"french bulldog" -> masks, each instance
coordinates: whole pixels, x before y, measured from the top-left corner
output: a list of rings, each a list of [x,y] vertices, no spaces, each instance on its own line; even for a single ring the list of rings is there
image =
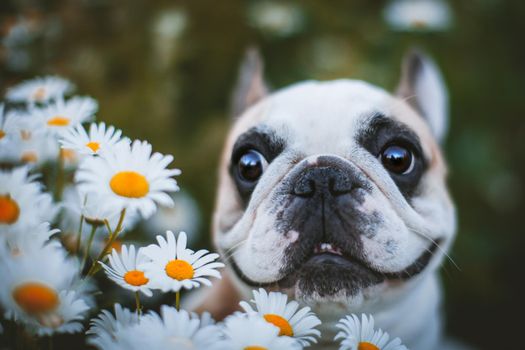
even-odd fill
[[[322,321],[322,338],[314,348],[325,349],[337,348],[334,338],[337,320],[348,314],[373,314],[378,327],[401,339],[412,350],[451,349],[442,333],[441,294],[438,270],[454,239],[456,228],[455,208],[446,185],[447,167],[441,151],[448,127],[448,96],[441,74],[433,61],[423,53],[413,50],[406,55],[402,66],[400,83],[394,94],[362,81],[345,79],[330,81],[307,81],[270,93],[263,79],[263,64],[257,53],[251,50],[243,63],[234,99],[235,121],[227,138],[220,166],[218,195],[213,223],[213,241],[227,264],[223,279],[201,297],[198,309],[210,311],[219,319],[234,311],[240,299],[251,299],[251,291],[260,287],[281,292],[311,306]]]

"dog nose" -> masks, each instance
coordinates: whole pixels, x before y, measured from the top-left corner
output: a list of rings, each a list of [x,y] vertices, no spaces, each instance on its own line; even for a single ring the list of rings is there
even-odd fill
[[[352,178],[348,172],[336,167],[316,167],[314,168],[306,169],[298,178],[293,188],[293,194],[300,197],[312,197],[316,194],[324,194],[332,196],[338,196],[346,194],[352,191],[352,189],[357,186],[353,183]]]

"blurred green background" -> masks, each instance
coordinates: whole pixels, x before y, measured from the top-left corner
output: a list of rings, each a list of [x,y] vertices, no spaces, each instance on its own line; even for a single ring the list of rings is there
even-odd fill
[[[1,0],[0,7],[2,44],[0,54],[0,89],[36,75],[57,74],[70,79],[78,85],[77,91],[97,98],[100,103],[99,119],[118,126],[130,137],[150,140],[158,151],[174,154],[176,166],[184,169],[179,184],[197,201],[201,214],[201,243],[208,242],[209,223],[214,202],[217,164],[224,137],[230,124],[228,112],[230,95],[243,51],[250,45],[259,45],[266,62],[268,80],[275,89],[303,79],[359,78],[392,90],[396,85],[402,53],[413,45],[422,47],[433,55],[443,70],[451,95],[451,130],[446,147],[451,170],[450,184],[459,212],[459,235],[452,254],[460,270],[447,262],[442,273],[446,291],[447,328],[451,334],[483,349],[520,348],[525,292],[521,259],[525,240],[524,219],[525,131],[523,94],[525,90],[525,1],[476,0],[448,2],[450,12],[447,25],[424,28],[418,23],[402,30],[385,20],[387,1],[243,1],[81,0],[19,1]]]

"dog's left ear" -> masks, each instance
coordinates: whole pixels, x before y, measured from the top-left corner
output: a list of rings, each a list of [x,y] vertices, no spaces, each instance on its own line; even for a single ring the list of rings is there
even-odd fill
[[[413,49],[405,55],[403,62],[401,79],[397,89],[397,95],[404,99],[422,115],[427,121],[432,131],[438,142],[443,143],[447,133],[448,127],[448,93],[441,74],[438,68],[431,58],[419,51]]]
[[[246,109],[266,96],[269,90],[264,79],[264,63],[259,51],[257,48],[251,47],[245,53],[239,71],[238,79],[232,95],[231,112],[233,117],[237,117],[243,113]]]

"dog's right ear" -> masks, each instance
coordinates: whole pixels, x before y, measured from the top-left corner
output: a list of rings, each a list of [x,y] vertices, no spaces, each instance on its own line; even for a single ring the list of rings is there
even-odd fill
[[[233,117],[237,117],[245,111],[249,107],[263,98],[267,95],[269,90],[264,80],[264,63],[258,50],[252,47],[247,50],[240,67],[238,79],[233,92],[231,107],[231,113]]]

